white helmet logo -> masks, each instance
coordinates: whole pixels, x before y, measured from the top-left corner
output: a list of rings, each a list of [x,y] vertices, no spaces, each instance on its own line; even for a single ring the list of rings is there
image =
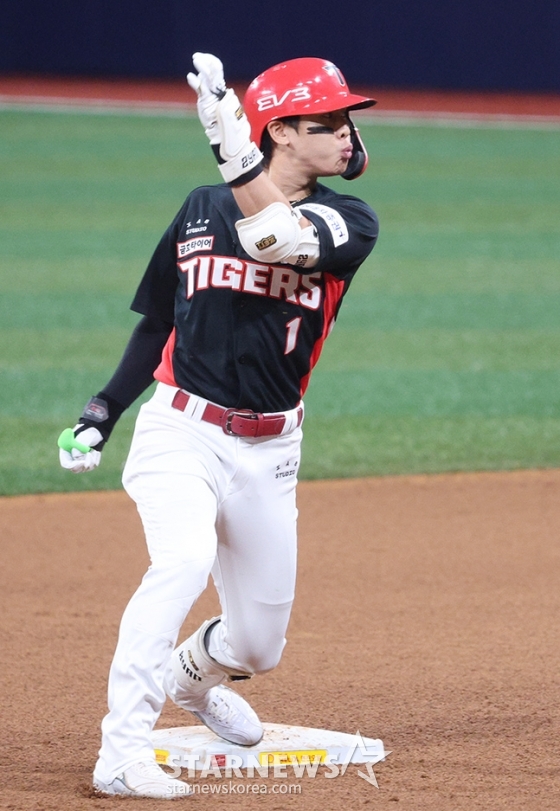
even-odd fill
[[[328,74],[337,78],[341,86],[345,88],[346,84],[341,72],[335,65],[331,63],[323,66],[323,70],[325,70]]]
[[[274,93],[265,95],[257,100],[257,107],[260,112],[276,107],[281,107],[289,98],[292,102],[308,100],[311,99],[309,88],[305,87],[298,87],[287,91],[279,97]]]

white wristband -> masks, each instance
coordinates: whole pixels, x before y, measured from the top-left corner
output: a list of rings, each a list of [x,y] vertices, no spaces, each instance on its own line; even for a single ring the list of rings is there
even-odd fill
[[[253,142],[247,143],[247,149],[242,151],[237,155],[223,163],[219,164],[220,171],[224,179],[228,184],[238,180],[255,168],[262,162],[263,156],[257,145]]]

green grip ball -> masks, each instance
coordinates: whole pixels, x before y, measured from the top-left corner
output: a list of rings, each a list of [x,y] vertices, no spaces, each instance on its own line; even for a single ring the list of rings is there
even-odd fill
[[[68,428],[63,430],[58,439],[58,447],[70,453],[75,448],[82,453],[88,453],[91,449],[90,447],[80,442],[75,437],[72,428]]]

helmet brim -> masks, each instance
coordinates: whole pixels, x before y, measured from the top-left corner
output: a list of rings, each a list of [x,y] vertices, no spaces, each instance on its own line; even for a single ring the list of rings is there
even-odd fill
[[[373,106],[377,104],[377,100],[370,98],[361,96],[354,94],[349,94],[347,100],[351,102],[347,107],[348,110],[354,110],[365,109]]]
[[[337,110],[344,110],[351,111],[370,108],[378,102],[374,99],[355,94],[341,93],[339,98],[334,97],[319,99],[308,105],[306,109],[299,113],[300,117],[311,114],[315,114],[319,115],[324,113],[333,112]],[[273,117],[278,118],[283,117],[280,113],[278,116]]]

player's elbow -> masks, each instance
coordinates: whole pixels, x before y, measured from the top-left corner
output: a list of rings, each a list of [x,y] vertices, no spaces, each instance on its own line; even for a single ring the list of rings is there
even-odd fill
[[[280,263],[295,250],[298,242],[300,228],[297,215],[286,205],[280,202],[274,202],[256,214],[236,222],[236,227],[242,247],[253,258],[269,263]]]
[[[313,226],[300,227],[299,220],[302,215],[281,202],[275,202],[256,214],[236,222],[236,227],[241,245],[248,255],[254,259],[269,264],[292,264],[304,267],[313,267],[319,260],[319,243],[317,233]]]

